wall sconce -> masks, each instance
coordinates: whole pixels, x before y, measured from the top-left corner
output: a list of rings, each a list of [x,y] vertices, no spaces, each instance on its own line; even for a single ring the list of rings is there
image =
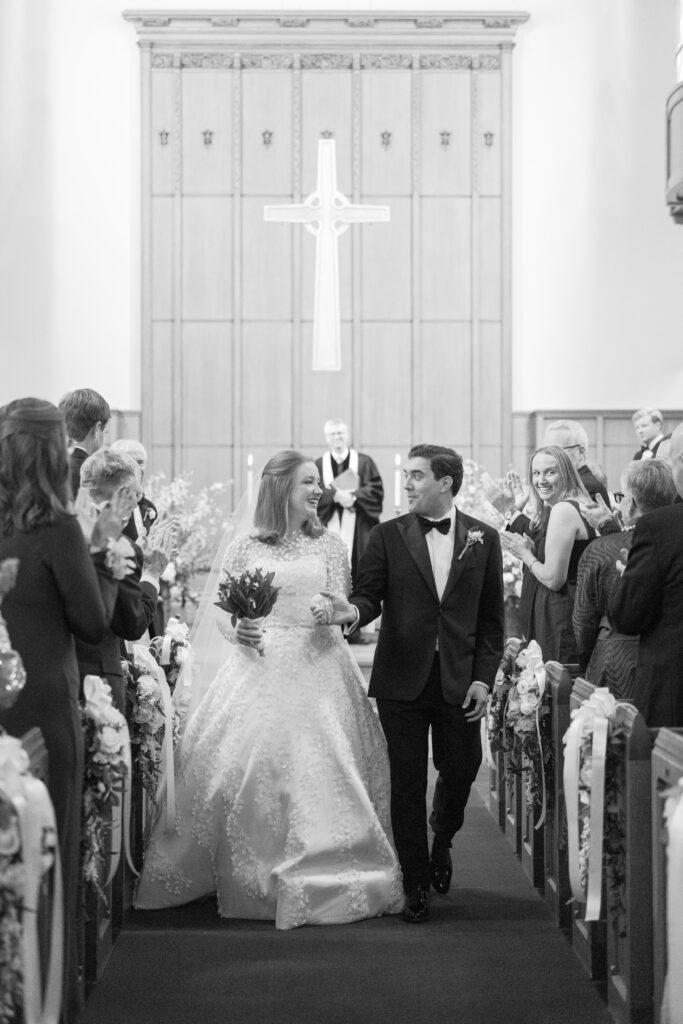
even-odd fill
[[[274,133],[270,130],[264,130],[262,133],[263,144],[267,149],[272,143]]]
[[[320,132],[320,137],[324,139],[330,139],[334,138],[334,132],[330,130],[324,130]]]
[[[160,144],[165,147],[168,143],[169,136],[169,132],[165,130],[159,131]]]
[[[449,147],[452,133],[449,131],[440,131],[441,142],[441,146],[445,149]]]
[[[206,130],[203,133],[204,146],[211,146],[213,138],[214,132]]]
[[[484,139],[486,146],[491,146],[493,143],[494,134],[491,132],[484,132]]]
[[[380,134],[381,140],[381,144],[383,148],[388,149],[391,143],[392,137],[392,133],[389,131],[382,131]]]

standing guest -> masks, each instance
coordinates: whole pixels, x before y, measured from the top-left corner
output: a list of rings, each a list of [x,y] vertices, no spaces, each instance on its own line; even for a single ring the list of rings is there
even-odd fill
[[[555,660],[567,664],[576,662],[578,656],[572,621],[574,597],[579,559],[587,545],[596,536],[594,528],[586,522],[583,512],[590,499],[567,452],[556,446],[542,446],[531,456],[529,472],[530,503],[532,512],[528,534],[522,536],[514,532],[505,532],[500,536],[503,547],[524,563],[520,610],[524,624],[524,636],[527,641],[534,639],[539,643],[545,660]]]
[[[589,545],[579,562],[573,617],[574,630],[577,642],[579,671],[590,681],[599,686],[607,686],[617,699],[633,700],[639,637],[620,634],[613,626],[608,615],[609,602],[622,581],[617,563],[630,548],[636,523],[641,516],[661,507],[672,505],[677,493],[670,468],[662,459],[631,462],[623,472],[621,480],[623,496],[618,507],[624,527],[622,531],[599,538]]]
[[[663,418],[661,412],[657,409],[642,408],[636,411],[632,417],[635,431],[641,446],[633,456],[634,460],[650,459],[655,457],[664,458],[669,457],[671,434],[663,434]]]
[[[410,513],[383,523],[373,530],[359,567],[357,582],[349,600],[333,594],[333,622],[362,625],[382,614],[382,624],[372,669],[369,696],[376,698],[380,720],[387,739],[391,777],[391,820],[406,893],[403,919],[409,923],[422,923],[430,918],[429,882],[439,894],[448,892],[452,878],[451,841],[464,822],[465,807],[482,758],[480,723],[503,651],[504,635],[502,560],[498,536],[492,527],[461,512],[453,503],[463,480],[463,458],[450,448],[423,443],[410,449],[404,475]],[[430,726],[435,766],[439,772],[429,821],[434,834],[431,853],[428,846],[426,802]]]
[[[121,510],[116,503],[105,514],[107,535],[100,520],[93,527],[90,552],[77,517],[72,512],[67,448],[63,417],[54,405],[34,397],[13,401],[0,410],[0,560],[17,557],[19,564],[15,588],[3,599],[3,612],[13,645],[21,655],[27,675],[26,684],[12,708],[0,713],[0,725],[18,737],[34,726],[41,729],[49,756],[49,791],[55,810],[64,883],[65,913],[63,1022],[74,1022],[79,1014],[75,920],[77,908],[82,783],[84,750],[78,701],[79,677],[73,637],[96,644],[105,633],[116,586],[104,564],[106,539],[121,532]],[[98,576],[109,581],[108,608],[101,592]]]
[[[146,450],[140,441],[133,439],[118,439],[110,445],[111,450],[130,456],[135,462],[138,468],[138,501],[130,520],[123,531],[124,535],[135,541],[149,533],[150,528],[158,516],[156,507],[152,501],[145,496],[143,488],[148,459]]]
[[[594,473],[588,462],[588,438],[585,430],[579,422],[571,420],[556,420],[547,425],[543,445],[556,445],[565,451],[569,457],[585,489],[594,502],[598,494],[608,506],[610,501],[603,471],[598,466],[599,476]]]
[[[329,450],[315,461],[324,487],[318,511],[322,523],[333,532],[340,534],[350,554],[352,586],[356,580],[359,560],[367,545],[370,532],[379,522],[382,510],[384,493],[382,480],[376,465],[372,458],[349,447],[349,433],[347,425],[340,419],[329,419],[323,427]],[[350,643],[364,643],[368,641],[358,631],[349,637]]]
[[[635,702],[649,727],[683,727],[683,686],[681,674],[683,657],[683,502],[677,501],[672,505],[656,509],[639,518],[635,528],[630,552],[621,584],[609,605],[610,622],[622,633],[640,635],[635,685]],[[683,497],[683,425],[679,425],[672,434],[669,460],[678,497]]]
[[[69,470],[72,498],[76,499],[80,486],[80,472],[82,464],[88,456],[99,449],[104,443],[107,426],[111,418],[110,406],[99,393],[91,389],[86,388],[76,390],[67,394],[60,400],[59,408],[64,418],[70,448],[69,463]]]
[[[173,525],[168,523],[154,533],[154,547],[148,547],[143,559],[143,551],[127,537],[124,542],[130,552],[131,568],[129,573],[117,581],[117,597],[110,625],[104,636],[97,643],[76,639],[76,651],[82,680],[88,674],[104,676],[110,685],[115,705],[121,712],[125,712],[125,689],[121,641],[138,641],[154,621],[159,590],[159,576],[168,564],[173,536]],[[82,488],[89,492],[90,498],[98,512],[120,488],[127,488],[132,494],[134,503],[138,485],[138,467],[130,456],[109,448],[102,448],[84,460],[81,471]]]

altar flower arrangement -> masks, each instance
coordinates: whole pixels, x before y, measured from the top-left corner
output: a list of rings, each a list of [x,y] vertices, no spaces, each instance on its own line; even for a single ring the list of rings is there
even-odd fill
[[[112,809],[119,806],[123,789],[128,773],[127,760],[128,730],[124,716],[114,707],[110,688],[107,682],[99,677],[88,675],[84,681],[84,701],[81,711],[81,716],[85,742],[85,767],[84,774],[81,852],[82,874],[84,881],[94,889],[105,905],[107,904],[103,883],[103,876],[107,846],[107,839],[112,827]]]
[[[239,618],[256,619],[267,616],[275,605],[280,587],[273,587],[274,572],[264,574],[259,567],[236,576],[228,574],[218,585],[219,599],[215,604],[230,615],[233,628]],[[264,656],[264,649],[259,647],[259,655]]]
[[[546,694],[546,675],[541,649],[536,641],[532,641],[517,655],[516,664],[520,671],[509,692],[505,713],[506,731],[507,769],[515,774],[525,773],[526,786],[525,797],[527,809],[531,811],[541,807],[539,825],[545,817],[547,790],[545,782],[546,776],[551,769],[553,756],[550,729],[550,711]]]
[[[175,537],[176,554],[161,578],[160,595],[164,603],[166,616],[193,614],[202,591],[197,578],[209,571],[213,557],[228,524],[230,513],[230,493],[233,481],[215,484],[193,491],[191,474],[184,473],[167,482],[164,474],[158,474],[146,480],[146,493],[156,506],[159,520],[172,515],[177,525]]]

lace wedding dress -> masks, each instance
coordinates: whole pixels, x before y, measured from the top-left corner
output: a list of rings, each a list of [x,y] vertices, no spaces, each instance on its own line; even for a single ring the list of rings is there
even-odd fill
[[[385,740],[377,718],[365,694],[359,672],[338,627],[315,625],[309,609],[311,597],[322,590],[349,593],[349,576],[347,552],[339,536],[327,533],[315,539],[302,534],[295,541],[273,546],[242,536],[227,551],[223,569],[233,575],[252,567],[275,572],[274,585],[280,587],[277,603],[265,622],[265,657],[240,644],[226,645],[226,660],[191,718],[181,744],[177,774],[175,831],[165,832],[165,813],[160,813],[154,825],[134,903],[141,910],[175,906],[215,892],[222,917],[273,920],[282,930],[305,924],[343,923],[401,910],[403,899],[400,871],[391,840],[389,808],[389,772]],[[222,631],[231,640],[229,616],[217,609]]]

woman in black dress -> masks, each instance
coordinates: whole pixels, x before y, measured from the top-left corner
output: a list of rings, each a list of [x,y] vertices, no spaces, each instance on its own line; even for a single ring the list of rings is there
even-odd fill
[[[78,703],[79,679],[73,636],[95,643],[102,637],[107,626],[107,577],[115,597],[116,585],[105,565],[103,552],[92,556],[77,517],[71,510],[65,428],[59,410],[49,402],[30,398],[17,400],[0,409],[0,559],[19,558],[19,565],[15,588],[3,600],[3,613],[13,646],[21,655],[27,675],[26,685],[12,708],[0,713],[0,724],[12,735],[19,737],[32,727],[40,727],[49,755],[49,791],[55,810],[64,882],[65,910],[65,972],[62,1020],[71,1024],[79,1014],[75,923],[77,903],[83,762],[83,740]],[[101,588],[98,573],[105,581]]]
[[[597,532],[583,518],[581,509],[592,502],[566,452],[557,446],[550,445],[539,448],[532,455],[529,472],[531,515],[531,524],[528,535],[520,536],[513,533],[501,533],[502,546],[524,562],[520,610],[525,624],[524,635],[527,641],[535,639],[540,645],[544,660],[555,660],[565,664],[577,662],[577,651],[572,622],[572,615],[579,558]]]

